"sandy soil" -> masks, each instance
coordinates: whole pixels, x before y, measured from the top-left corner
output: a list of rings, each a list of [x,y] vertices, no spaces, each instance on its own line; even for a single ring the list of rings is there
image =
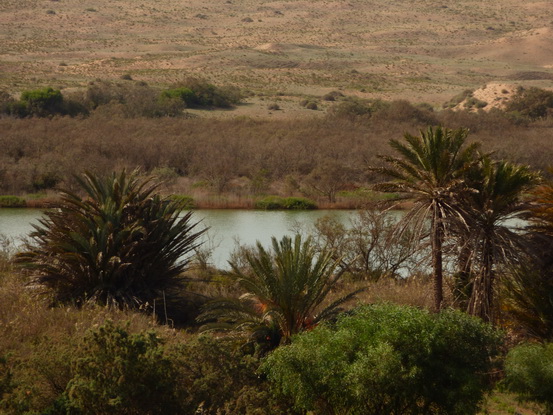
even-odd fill
[[[310,111],[299,107],[298,100],[307,97],[320,97],[327,92],[338,89],[347,94],[370,98],[405,99],[439,105],[464,89],[477,89],[485,85],[494,106],[506,85],[530,84],[545,87],[551,86],[553,77],[553,2],[508,0],[489,2],[466,0],[451,2],[428,0],[391,1],[387,0],[192,0],[1,0],[0,5],[0,87],[12,93],[35,86],[80,87],[97,78],[116,79],[125,74],[153,84],[169,85],[189,75],[201,75],[218,84],[233,84],[256,93],[257,97],[232,114],[260,113],[269,116],[315,116],[323,111]],[[278,99],[282,110],[269,113],[268,104]]]

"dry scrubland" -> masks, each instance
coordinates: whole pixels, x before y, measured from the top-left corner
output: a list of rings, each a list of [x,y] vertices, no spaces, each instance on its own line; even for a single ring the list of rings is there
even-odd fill
[[[464,89],[476,89],[489,82],[547,86],[553,78],[552,2],[519,0],[437,2],[432,0],[390,1],[385,0],[317,1],[258,1],[246,0],[182,1],[166,0],[137,2],[133,1],[3,0],[0,5],[0,87],[12,93],[37,86],[80,87],[97,78],[116,79],[125,74],[154,85],[170,85],[188,75],[201,75],[221,84],[232,84],[258,95],[230,113],[279,117],[315,113],[297,106],[297,101],[304,97],[319,97],[339,87],[346,94],[369,98],[402,99],[439,105]],[[278,99],[282,110],[268,115],[266,99]]]
[[[1,193],[22,195],[57,187],[73,187],[72,175],[88,170],[98,173],[124,168],[132,169],[139,165],[145,173],[151,173],[167,180],[168,191],[192,196],[206,208],[212,203],[220,207],[251,207],[253,199],[269,194],[285,196],[306,196],[315,200],[320,206],[354,207],[372,196],[362,191],[381,178],[369,171],[369,166],[380,165],[377,155],[390,153],[388,141],[393,138],[400,138],[405,131],[415,134],[427,124],[444,124],[453,128],[466,127],[470,129],[469,141],[481,141],[484,151],[495,151],[496,156],[532,166],[545,172],[551,162],[553,125],[550,120],[522,123],[514,122],[498,112],[478,113],[444,111],[438,114],[417,110],[405,102],[397,102],[369,117],[327,117],[322,119],[266,120],[242,119],[211,120],[205,119],[136,119],[114,118],[98,113],[84,119],[68,118],[0,119],[0,144],[3,149],[0,187]],[[328,196],[333,192],[337,199],[333,201]]]

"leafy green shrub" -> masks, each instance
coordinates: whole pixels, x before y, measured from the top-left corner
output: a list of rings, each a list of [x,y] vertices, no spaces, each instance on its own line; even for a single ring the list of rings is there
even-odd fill
[[[306,198],[295,197],[291,197],[285,198],[277,196],[268,196],[255,202],[255,208],[265,210],[304,210],[315,209],[317,208],[316,203]]]
[[[182,101],[186,105],[184,106],[190,107],[199,104],[199,100],[195,93],[191,89],[184,87],[179,87],[181,88],[176,88],[163,91],[161,95],[162,99],[178,99]]]
[[[195,203],[194,198],[190,196],[177,194],[170,195],[170,199],[174,201],[179,204],[182,208],[184,210],[194,209],[195,207]]]
[[[129,175],[125,171],[100,178],[86,173],[83,178],[76,178],[87,198],[82,198],[68,191],[62,192],[58,209],[46,212],[45,216],[30,235],[34,244],[28,245],[25,251],[18,254],[17,260],[32,273],[35,283],[49,288],[53,292],[55,300],[64,303],[81,303],[92,302],[110,306],[141,308],[154,306],[156,300],[179,303],[184,282],[181,274],[186,269],[190,253],[198,246],[198,239],[204,231],[195,231],[196,224],[191,223],[191,211],[180,217],[184,207],[179,203],[155,194],[158,185],[147,179],[140,179],[137,171]]]
[[[508,389],[513,392],[519,394],[522,399],[537,402],[545,405],[545,410],[544,414],[553,414],[553,343],[545,344],[525,344],[515,347],[508,353],[505,364],[505,372],[506,374],[505,383]]]
[[[74,374],[66,389],[66,405],[73,411],[84,414],[181,414],[176,390],[178,386],[175,382],[175,370],[171,360],[164,355],[163,342],[153,331],[144,333],[131,334],[124,328],[116,325],[108,320],[105,324],[90,332],[86,337],[83,344],[83,357],[76,359],[73,370]]]
[[[63,97],[60,90],[55,90],[48,86],[47,88],[25,91],[21,95],[21,100],[26,106],[27,111],[29,115],[42,116],[63,113]]]
[[[335,326],[323,325],[294,337],[291,345],[279,348],[270,355],[262,367],[271,382],[285,395],[293,398],[297,408],[324,414],[340,413],[372,415],[391,414],[475,414],[485,392],[491,388],[487,375],[491,368],[491,360],[497,353],[500,336],[491,326],[459,312],[450,311],[434,314],[416,308],[385,304],[361,307],[348,316],[339,319]]]
[[[20,197],[9,195],[1,195],[0,198],[0,207],[25,207],[26,203],[25,199],[20,198]]]
[[[255,208],[265,210],[278,210],[285,209],[284,204],[284,198],[277,196],[268,196],[255,202]]]
[[[283,200],[284,208],[291,210],[309,210],[316,209],[317,207],[316,203],[309,199],[300,197],[288,197]]]

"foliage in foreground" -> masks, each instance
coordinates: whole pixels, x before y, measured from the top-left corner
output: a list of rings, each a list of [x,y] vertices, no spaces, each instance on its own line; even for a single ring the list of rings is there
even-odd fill
[[[182,273],[187,267],[189,254],[194,250],[203,231],[196,231],[190,212],[181,216],[182,204],[154,194],[157,185],[139,178],[137,171],[129,175],[124,172],[103,177],[86,174],[78,182],[86,195],[84,199],[73,193],[63,191],[59,208],[47,212],[31,234],[33,243],[17,256],[17,260],[32,273],[35,282],[50,289],[53,293],[55,301],[63,303],[79,303],[94,302],[111,306],[136,308],[153,305],[155,301],[177,299],[183,286]]]
[[[446,310],[436,315],[416,308],[384,304],[358,308],[352,315],[341,318],[334,326],[324,325],[297,336],[291,345],[279,348],[269,356],[263,367],[269,378],[285,396],[291,396],[297,408],[315,411],[319,414],[405,415],[410,414],[475,414],[484,395],[491,387],[488,376],[493,367],[491,362],[498,352],[501,336],[489,325],[459,312]]]
[[[519,394],[523,399],[544,404],[545,408],[544,414],[549,415],[553,414],[553,343],[546,344],[525,344],[515,347],[508,353],[505,365],[506,377],[505,382],[509,390]]]

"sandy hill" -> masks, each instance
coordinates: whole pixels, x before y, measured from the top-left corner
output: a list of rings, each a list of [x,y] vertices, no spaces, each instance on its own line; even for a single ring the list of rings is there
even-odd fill
[[[201,75],[221,84],[234,84],[259,94],[297,99],[307,96],[315,98],[335,89],[362,97],[403,98],[439,105],[464,89],[476,89],[488,83],[505,84],[527,82],[537,86],[550,86],[553,75],[553,2],[508,0],[489,2],[462,0],[452,2],[429,0],[390,1],[383,0],[212,0],[208,2],[197,0],[117,0],[1,0],[0,5],[0,88],[13,92],[37,86],[79,87],[96,78],[117,79],[125,73],[135,79],[166,86],[190,75]]]

